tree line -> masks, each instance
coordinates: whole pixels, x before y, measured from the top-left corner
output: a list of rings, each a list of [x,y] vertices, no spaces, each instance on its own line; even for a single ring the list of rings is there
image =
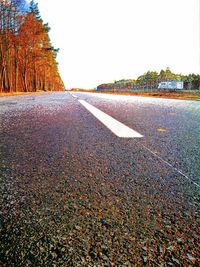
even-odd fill
[[[0,0],[0,92],[35,92],[39,90],[47,91],[62,90],[64,89],[64,85],[60,76],[58,69],[58,65],[56,61],[58,50],[53,47],[48,34],[50,29],[48,24],[44,24],[39,12],[38,5],[32,0],[29,5],[25,0]]]
[[[165,69],[167,70],[161,70],[159,73],[155,71],[148,71],[136,79],[124,79],[110,83],[102,84],[97,87],[97,90],[123,90],[140,89],[138,90],[147,89],[156,89],[158,88],[158,84],[163,81],[169,81],[173,80],[178,81],[183,81],[184,85],[184,89],[189,90],[200,90],[200,75],[198,74],[191,74],[187,75],[177,74],[172,72],[169,67]]]

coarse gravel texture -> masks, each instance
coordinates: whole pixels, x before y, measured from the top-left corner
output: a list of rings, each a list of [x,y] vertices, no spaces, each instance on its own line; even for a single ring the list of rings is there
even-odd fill
[[[200,199],[199,188],[190,181],[182,177],[177,171],[150,155],[141,145],[142,141],[130,139],[120,139],[116,137],[90,114],[70,95],[66,93],[55,93],[28,97],[19,96],[0,101],[0,141],[0,266],[137,266],[199,266],[200,262],[199,207]]]

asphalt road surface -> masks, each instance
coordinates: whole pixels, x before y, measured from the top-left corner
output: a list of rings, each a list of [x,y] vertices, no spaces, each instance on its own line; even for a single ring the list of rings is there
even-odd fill
[[[199,266],[200,246],[200,219],[200,102],[196,101],[171,100],[129,96],[118,96],[100,94],[59,92],[0,98],[0,266],[147,266]],[[120,130],[119,136],[112,127],[118,128],[119,121],[126,130]],[[130,132],[132,136],[120,137],[120,132]],[[113,126],[104,125],[105,120],[110,124]],[[94,117],[97,112],[102,118]]]

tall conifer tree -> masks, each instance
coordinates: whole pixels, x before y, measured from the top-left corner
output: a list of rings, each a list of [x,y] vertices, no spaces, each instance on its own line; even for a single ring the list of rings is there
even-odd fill
[[[25,0],[0,0],[0,78],[0,92],[24,91],[51,90],[62,90],[64,86],[58,71],[56,60],[56,55],[58,51],[52,47],[48,34],[50,29],[47,24],[43,23],[37,4],[32,0],[28,7]]]

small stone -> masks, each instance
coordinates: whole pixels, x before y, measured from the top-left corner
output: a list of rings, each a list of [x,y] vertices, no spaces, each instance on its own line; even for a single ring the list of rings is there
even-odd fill
[[[40,247],[40,251],[41,253],[45,252],[45,251],[44,247]]]
[[[95,253],[92,248],[91,250],[90,248],[89,254],[91,258],[95,259]]]
[[[104,254],[103,253],[102,257],[104,261],[107,261],[108,259],[108,257]]]
[[[183,244],[184,242],[185,241],[181,238],[177,238],[177,243],[179,244]]]
[[[57,258],[57,254],[55,252],[51,252],[51,254],[54,259]]]
[[[187,254],[189,260],[193,263],[195,263],[196,259],[192,256],[193,255]]]
[[[107,225],[107,223],[106,219],[102,219],[101,221],[102,225]]]
[[[102,219],[101,222],[103,226],[108,226],[108,224],[106,220],[107,219]]]
[[[147,262],[147,256],[142,255],[142,259],[144,264],[148,263]]]
[[[77,225],[76,224],[74,228],[77,230],[81,230],[81,227]]]
[[[74,252],[72,251],[74,250],[71,246],[68,251],[70,252]]]
[[[174,246],[169,246],[167,249],[167,250],[172,251],[174,250]]]
[[[101,246],[102,252],[105,256],[105,253],[107,256],[108,252],[108,247],[105,245],[103,245]]]
[[[180,263],[178,259],[172,256],[172,258],[173,262],[178,264],[179,266],[180,264]]]
[[[158,253],[161,254],[162,254],[163,250],[161,245],[158,245]]]
[[[126,261],[123,265],[123,266],[130,267],[131,265],[132,264],[128,261]]]

